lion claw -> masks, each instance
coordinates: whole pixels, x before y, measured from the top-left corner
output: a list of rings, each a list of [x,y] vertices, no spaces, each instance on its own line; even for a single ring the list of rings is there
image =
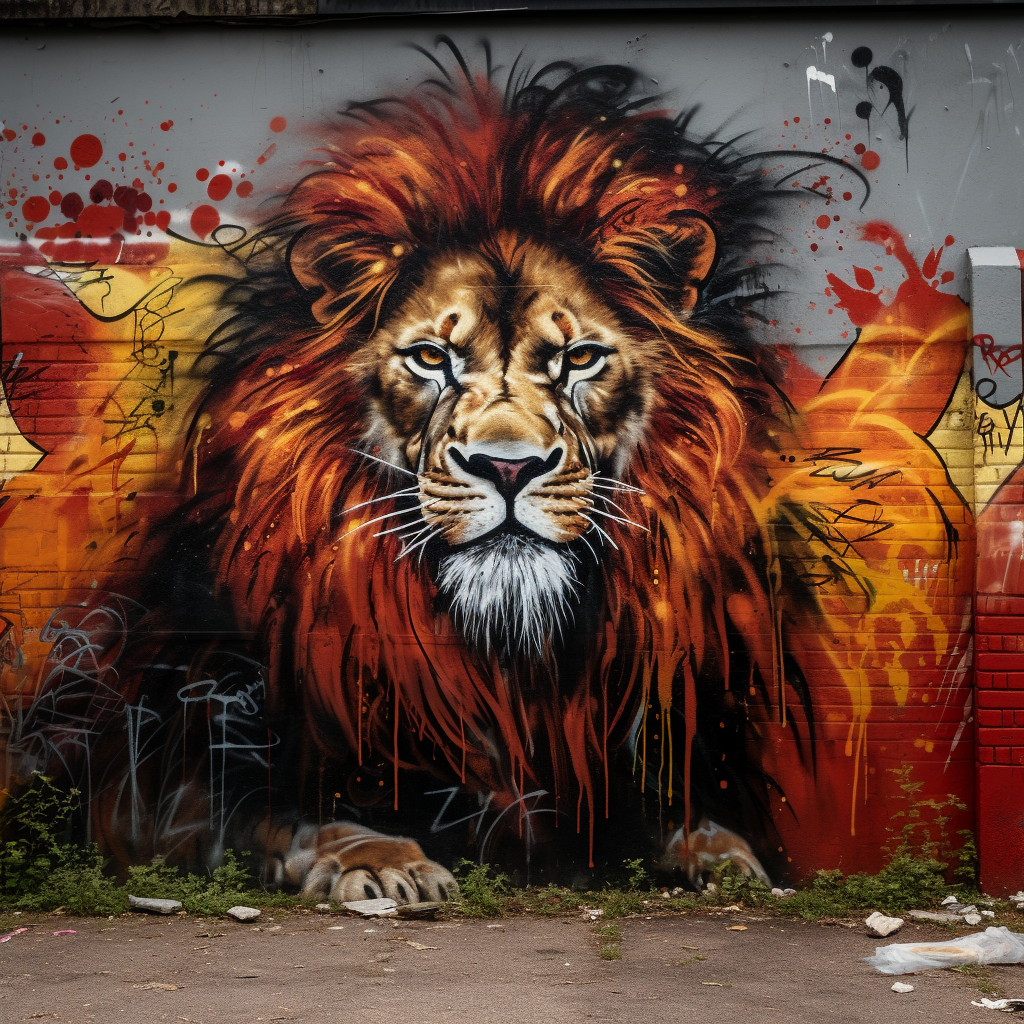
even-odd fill
[[[410,839],[385,835],[352,823],[336,822],[318,828],[311,826],[298,830],[284,858],[280,873],[285,881],[301,890],[304,895],[326,897],[337,902],[381,898],[390,898],[400,905],[419,902],[438,902],[456,896],[458,884],[451,872],[426,857],[418,844]]]

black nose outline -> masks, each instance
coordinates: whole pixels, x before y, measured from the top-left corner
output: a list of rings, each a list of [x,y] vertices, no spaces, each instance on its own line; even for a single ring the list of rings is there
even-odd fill
[[[545,459],[536,456],[515,460],[499,459],[479,453],[473,454],[467,459],[455,448],[448,449],[455,464],[467,472],[479,478],[488,480],[494,484],[500,495],[510,501],[525,488],[529,481],[544,475],[554,469],[562,459],[563,449],[557,445]]]

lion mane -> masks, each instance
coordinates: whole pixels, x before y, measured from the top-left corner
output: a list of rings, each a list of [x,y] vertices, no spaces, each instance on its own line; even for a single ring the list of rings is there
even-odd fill
[[[758,723],[789,715],[803,759],[813,761],[813,714],[800,664],[826,642],[814,620],[818,610],[764,504],[787,426],[770,356],[752,340],[752,252],[776,198],[758,164],[635,96],[635,73],[622,67],[575,68],[559,63],[531,76],[513,70],[504,89],[489,76],[445,76],[408,96],[355,105],[334,125],[311,167],[250,244],[242,279],[225,281],[226,318],[204,355],[206,384],[184,447],[183,505],[147,538],[150,619],[145,664],[169,663],[168,650],[190,644],[190,680],[204,679],[231,642],[266,673],[265,720],[308,779],[344,750],[355,770],[385,766],[377,786],[398,809],[410,771],[446,778],[506,809],[541,791],[593,849],[594,826],[614,810],[614,766],[631,765],[639,786],[685,828],[710,811],[725,825],[772,827],[753,737]],[[467,646],[438,595],[425,560],[403,556],[402,541],[367,524],[397,507],[391,495],[411,479],[364,447],[367,407],[353,368],[368,336],[415,283],[431,253],[471,246],[499,263],[530,242],[542,242],[580,267],[639,344],[660,345],[652,413],[615,498],[643,533],[612,522],[568,639],[532,661]],[[125,697],[159,707],[155,669],[124,677]],[[167,745],[184,747],[184,719]]]

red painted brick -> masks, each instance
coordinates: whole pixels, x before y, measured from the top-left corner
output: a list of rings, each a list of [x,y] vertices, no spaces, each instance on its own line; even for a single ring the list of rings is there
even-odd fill
[[[1002,691],[992,690],[978,690],[976,694],[977,708],[982,709],[991,709],[995,708],[1004,709],[1024,709],[1024,691],[1018,692],[1011,690]]]
[[[999,727],[1003,725],[1003,710],[979,710],[977,714],[977,720],[980,726],[987,727]]]
[[[991,747],[983,747],[979,746],[977,753],[978,761],[982,764],[991,764],[995,762],[995,750]]]
[[[1024,671],[1024,656],[1016,653],[1002,653],[982,652],[977,655],[976,661],[977,669],[984,671]]]
[[[981,727],[978,731],[978,742],[987,745],[1005,747],[1024,745],[1024,731],[1012,728],[991,728]]]

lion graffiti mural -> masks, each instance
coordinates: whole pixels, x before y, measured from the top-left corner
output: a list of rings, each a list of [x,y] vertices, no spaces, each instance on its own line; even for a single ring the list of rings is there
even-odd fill
[[[553,66],[534,74],[473,74],[457,55],[442,77],[403,96],[357,105],[325,127],[314,161],[250,232],[216,231],[204,245],[173,236],[169,296],[205,329],[193,354],[151,338],[152,364],[174,385],[173,471],[128,494],[116,481],[135,440],[100,425],[48,459],[80,459],[76,473],[115,473],[102,528],[84,527],[72,587],[37,638],[35,689],[23,704],[9,750],[22,777],[40,767],[75,780],[88,796],[88,832],[123,864],[161,854],[181,863],[214,862],[227,846],[257,853],[268,880],[339,898],[386,894],[400,901],[445,898],[456,886],[449,868],[462,855],[500,863],[533,880],[587,876],[641,855],[692,879],[726,858],[765,881],[790,875],[794,848],[849,833],[867,788],[866,731],[871,714],[886,716],[926,690],[947,687],[942,728],[962,719],[961,635],[969,605],[970,518],[928,436],[962,373],[969,329],[963,303],[931,285],[894,228],[870,221],[859,231],[904,266],[904,284],[888,299],[837,271],[828,291],[859,337],[826,380],[795,380],[783,355],[758,341],[756,246],[789,203],[763,157],[694,136],[688,121],[643,98],[628,68]],[[88,280],[56,252],[57,277],[31,283],[117,350],[125,343],[89,303]],[[33,514],[28,471],[8,482],[10,529]],[[109,425],[144,392],[129,376],[94,416]],[[155,285],[131,306],[155,316]],[[9,323],[22,314],[11,278]],[[924,585],[906,568],[927,560]]]

